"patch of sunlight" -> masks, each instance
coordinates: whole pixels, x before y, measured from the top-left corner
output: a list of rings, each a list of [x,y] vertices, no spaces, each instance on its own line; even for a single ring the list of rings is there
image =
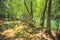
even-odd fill
[[[15,35],[14,36],[15,31],[12,29],[6,29],[8,30],[4,30],[2,33],[2,35],[5,35],[7,37],[14,37]]]
[[[17,38],[14,40],[24,40],[26,38]]]
[[[34,36],[34,34],[30,34],[30,38],[33,38]]]
[[[18,26],[15,26],[14,29],[15,33],[20,32],[22,32],[24,28],[24,26],[22,25]]]

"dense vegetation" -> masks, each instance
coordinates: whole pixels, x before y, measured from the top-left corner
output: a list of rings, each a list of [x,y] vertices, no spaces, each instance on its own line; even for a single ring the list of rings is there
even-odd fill
[[[12,40],[14,39],[15,40],[15,38],[20,38],[21,37],[24,39],[18,39],[21,40],[30,40],[32,39],[29,37],[31,36],[27,36],[28,35],[31,35],[29,34],[34,35],[34,39],[31,40],[33,40],[35,40],[36,37],[36,40],[40,40],[40,39],[43,40],[50,40],[45,38],[48,34],[50,36],[49,38],[53,40],[60,40],[59,38],[60,36],[60,0],[0,0],[0,27],[1,25],[0,30],[0,36],[1,34],[0,40]],[[45,37],[41,36],[41,35],[42,35],[42,31],[44,34],[47,34]],[[38,37],[37,39],[35,34],[38,34],[41,33],[39,36],[39,38]],[[11,31],[15,33],[11,33],[11,35],[10,36],[6,36],[10,34],[9,30],[10,31],[13,30]],[[55,32],[54,36],[52,33],[52,31],[54,31],[53,34]],[[26,36],[24,35],[26,34]],[[3,38],[4,35],[4,39]],[[8,38],[5,38],[6,37]]]

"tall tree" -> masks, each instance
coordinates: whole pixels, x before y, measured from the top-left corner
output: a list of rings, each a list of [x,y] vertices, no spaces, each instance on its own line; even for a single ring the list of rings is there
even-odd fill
[[[57,35],[57,40],[60,40],[59,36],[60,38],[60,0],[57,0],[57,5],[58,9],[57,7],[57,13],[58,13],[56,17],[58,20],[58,25],[57,30],[57,34],[56,37]]]
[[[44,23],[45,13],[47,8],[47,4],[48,0],[45,0],[45,4],[42,16],[40,26],[44,27]]]
[[[29,27],[30,25],[30,27],[34,27],[33,23],[32,25],[33,19],[33,9],[32,0],[30,2],[30,12],[27,5],[25,1],[26,0],[24,0],[24,4],[28,13],[29,13],[30,19]]]
[[[31,1],[30,6],[31,4],[31,10],[30,14],[31,16],[31,20],[33,20],[33,9],[32,0]]]
[[[51,30],[50,22],[51,20],[51,0],[47,1],[49,2],[48,5],[48,12],[47,23],[47,29],[46,30],[50,32]]]
[[[52,39],[53,37],[53,40],[55,39],[52,34],[51,31],[51,24],[50,26],[51,18],[51,8],[52,0],[49,0],[48,3],[48,12],[47,23],[46,33],[48,33],[49,34]]]
[[[31,0],[30,5],[31,6],[30,9],[31,9],[30,16],[31,22],[29,25],[30,27],[34,27],[34,25],[32,23],[34,21],[33,18],[33,4],[32,0]]]
[[[56,1],[58,2],[57,6],[58,6],[57,10],[58,8],[58,15],[56,16],[58,20],[58,33],[60,33],[60,0]]]

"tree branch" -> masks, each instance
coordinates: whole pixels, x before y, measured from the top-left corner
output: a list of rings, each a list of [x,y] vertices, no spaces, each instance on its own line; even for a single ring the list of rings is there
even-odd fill
[[[24,4],[28,13],[30,14],[30,12],[29,12],[27,4],[25,2],[25,0],[24,0]]]

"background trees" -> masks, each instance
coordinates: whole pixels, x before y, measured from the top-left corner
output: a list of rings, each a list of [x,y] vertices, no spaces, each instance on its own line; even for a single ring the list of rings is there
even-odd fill
[[[42,29],[40,27],[42,27],[43,29],[46,29],[47,33],[49,33],[49,36],[51,34],[51,30],[57,31],[58,30],[58,32],[60,34],[60,18],[59,18],[60,17],[60,1],[59,0],[0,0],[0,19],[6,22],[6,21],[16,21],[19,20],[19,22],[22,22],[21,24],[24,23],[25,25],[28,24],[31,27],[31,29],[38,30],[36,27],[38,26],[39,29]],[[25,23],[26,23],[26,24]],[[50,33],[49,33],[50,32]]]

